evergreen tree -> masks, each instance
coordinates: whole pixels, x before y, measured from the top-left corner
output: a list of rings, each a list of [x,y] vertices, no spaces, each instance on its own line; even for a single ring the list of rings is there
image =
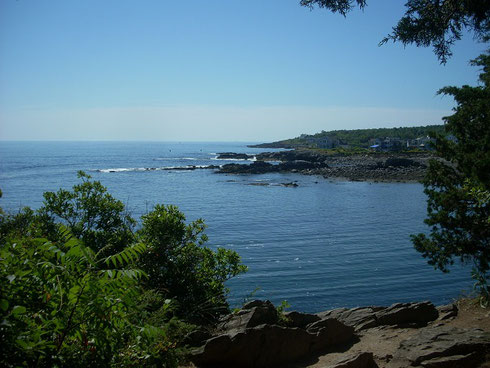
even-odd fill
[[[448,87],[442,88],[439,93],[453,96],[457,104],[454,114],[445,118],[447,132],[457,139],[449,140],[437,135],[436,152],[440,159],[431,162],[424,182],[425,192],[428,196],[428,217],[425,221],[431,228],[430,236],[419,234],[412,237],[416,249],[428,259],[430,264],[446,272],[448,265],[454,264],[454,259],[474,263],[473,276],[484,300],[488,300],[490,290],[488,284],[490,265],[490,55],[486,54],[474,60],[471,64],[484,67],[480,77],[482,85],[478,86]]]
[[[474,34],[476,39],[483,41],[488,41],[490,37],[490,0],[408,0],[405,5],[406,9],[405,15],[401,18],[390,34],[382,40],[380,45],[390,41],[426,47],[432,46],[441,63],[446,63],[447,59],[452,55],[451,46],[462,37],[462,31],[466,29]],[[367,0],[301,0],[299,4],[312,8],[316,6],[338,12],[344,16],[357,5],[362,9],[367,5]]]

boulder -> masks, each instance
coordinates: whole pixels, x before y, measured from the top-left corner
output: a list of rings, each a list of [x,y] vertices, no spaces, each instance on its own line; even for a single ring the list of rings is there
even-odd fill
[[[434,305],[430,302],[426,301],[427,302],[409,303],[397,303],[385,309],[383,309],[375,313],[376,320],[378,325],[407,325],[414,324],[418,326],[422,326],[438,318],[438,312]]]
[[[278,366],[298,359],[307,356],[310,352],[311,340],[316,337],[302,329],[296,328],[288,328],[275,325],[261,325],[238,333],[222,335],[209,340],[206,344],[192,353],[191,359],[197,366],[210,367],[265,367]]]
[[[431,302],[420,302],[418,303],[398,303],[388,307],[374,307],[376,306],[353,308],[349,309],[345,308],[341,308],[323,312],[316,314],[320,319],[330,318],[334,318],[347,325],[353,327],[355,331],[359,331],[375,327],[386,325],[413,325],[422,326],[438,318],[438,314],[437,310]]]
[[[328,366],[327,368],[378,368],[378,366],[374,360],[373,353],[369,352],[361,352],[363,353],[348,355],[343,357],[333,364]]]
[[[407,361],[412,365],[421,365],[425,367],[449,367],[454,366],[462,368],[469,367],[474,367],[485,358],[485,354],[490,350],[490,334],[479,329],[465,329],[443,326],[436,326],[419,330],[418,333],[400,343],[400,348],[396,351],[395,359],[403,359]]]
[[[206,341],[204,345],[192,351],[190,358],[196,366],[209,367],[269,367],[280,366],[294,361],[330,347],[349,342],[353,337],[353,329],[333,319],[329,319],[310,324],[307,329],[286,327],[265,324],[250,328],[240,329],[235,329],[230,332],[217,336]],[[253,307],[252,310],[259,307]]]
[[[306,328],[306,326],[310,324],[318,321],[321,319],[319,316],[312,314],[303,313],[295,311],[291,311],[289,312],[285,312],[284,315],[285,317],[288,321],[288,326],[291,327]]]
[[[244,305],[243,309],[233,314],[226,316],[218,326],[219,330],[224,331],[242,331],[248,328],[256,327],[256,326],[264,324],[276,324],[278,320],[278,316],[277,311],[273,304],[269,301],[261,301],[257,300],[248,303]]]
[[[313,351],[319,351],[331,346],[343,345],[353,340],[354,336],[354,328],[346,325],[339,321],[333,318],[327,318],[307,325],[306,331],[313,334],[316,334],[317,338],[313,341],[312,348]]]
[[[439,316],[438,320],[444,320],[456,317],[458,313],[458,308],[456,304],[447,304],[449,305],[445,305],[437,307],[438,312]]]
[[[319,313],[317,314],[321,319],[328,318],[334,318],[349,326],[353,327],[356,331],[360,331],[365,329],[374,327],[378,326],[378,324],[375,313],[386,308],[382,307],[363,307],[361,308],[353,308],[351,309],[341,308]]]

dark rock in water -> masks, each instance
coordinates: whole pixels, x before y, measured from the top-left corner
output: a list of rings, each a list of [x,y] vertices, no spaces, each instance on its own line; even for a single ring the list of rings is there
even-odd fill
[[[340,359],[332,365],[329,366],[329,368],[378,368],[378,366],[374,360],[373,353],[369,352],[363,352],[358,354],[351,354]]]
[[[436,320],[438,317],[438,312],[434,305],[430,302],[421,302],[417,303],[398,303],[380,311],[375,313],[378,325],[399,325],[408,324],[425,325],[429,322]]]
[[[457,367],[461,368],[470,367],[476,367],[485,357],[490,348],[490,334],[478,329],[462,329],[451,327],[439,326],[435,327],[422,329],[415,335],[401,342],[395,358],[408,360],[411,365],[421,365],[424,367]]]
[[[448,304],[450,305],[445,305],[437,307],[438,312],[439,316],[438,320],[444,320],[452,318],[457,316],[458,314],[458,308],[456,304]]]
[[[250,160],[254,158],[255,156],[242,153],[227,152],[217,153],[217,159],[227,159],[246,160]]]
[[[291,182],[287,183],[282,183],[279,185],[286,187],[296,187],[300,186],[296,183],[294,182]]]
[[[290,150],[289,151],[271,152],[266,152],[258,154],[256,157],[257,160],[272,161],[279,161],[283,162],[294,161],[300,160],[314,163],[319,163],[326,168],[325,156],[312,151]]]
[[[289,312],[285,312],[284,315],[285,317],[288,321],[288,326],[291,327],[306,328],[307,325],[311,324],[320,320],[321,319],[319,316],[312,314],[303,313],[295,311],[291,311]]]
[[[294,161],[290,161],[284,162],[278,165],[280,171],[300,170],[304,170],[318,168],[319,166],[317,163],[303,160],[292,160]]]
[[[245,174],[259,174],[278,171],[278,165],[273,165],[267,162],[257,161],[249,165],[245,164],[228,164],[224,165],[220,168],[219,173]]]

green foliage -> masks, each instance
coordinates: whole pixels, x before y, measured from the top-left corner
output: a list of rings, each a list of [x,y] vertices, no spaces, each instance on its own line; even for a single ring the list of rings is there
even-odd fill
[[[484,41],[490,36],[490,2],[479,0],[410,0],[405,4],[406,12],[393,29],[393,32],[382,40],[381,45],[389,41],[400,42],[405,45],[410,44],[426,47],[432,46],[440,62],[446,64],[448,57],[452,56],[451,47],[455,42],[461,39],[463,28],[472,31],[477,39]]]
[[[444,64],[451,55],[451,46],[457,41],[461,39],[463,29],[473,32],[476,38],[482,41],[488,41],[490,37],[490,2],[486,0],[408,0],[405,5],[406,11],[404,15],[398,22],[391,33],[380,42],[380,46],[389,41],[400,42],[405,45],[413,43],[417,46],[427,47],[432,46],[437,57]],[[321,8],[325,8],[333,12],[338,12],[344,16],[357,5],[362,9],[367,5],[367,0],[301,0],[300,5],[312,8],[316,5]]]
[[[157,290],[167,295],[171,295],[180,304],[180,313],[192,321],[207,320],[211,321],[221,314],[228,311],[228,305],[226,301],[227,290],[224,285],[225,281],[238,274],[246,271],[246,267],[240,264],[240,258],[236,252],[223,248],[219,248],[215,251],[203,246],[207,239],[204,222],[200,219],[189,224],[185,224],[185,215],[174,206],[156,205],[154,210],[142,217],[142,228],[139,232],[142,241],[149,245],[148,251],[141,259],[141,267],[150,276],[146,281],[147,287]]]
[[[100,251],[103,247],[106,254],[119,251],[127,244],[134,240],[132,231],[135,221],[126,213],[124,204],[110,195],[105,187],[99,181],[90,181],[91,177],[83,172],[79,172],[78,176],[83,182],[74,186],[72,192],[61,188],[57,193],[49,192],[44,193],[44,204],[39,213],[42,218],[44,228],[49,238],[56,240],[59,234],[57,230],[60,222],[68,226],[75,237],[79,238],[94,251]]]
[[[107,366],[111,363],[113,356],[124,342],[127,331],[132,329],[128,319],[140,290],[138,286],[139,279],[144,276],[143,272],[132,268],[126,262],[117,269],[101,269],[101,265],[109,261],[105,258],[101,257],[65,229],[62,241],[55,243],[43,238],[21,238],[14,241],[9,239],[0,249],[1,306],[2,322],[0,329],[3,345],[1,360],[3,366],[64,366],[68,365]],[[133,251],[140,254],[145,248],[139,247]]]
[[[110,195],[101,183],[80,171],[81,184],[74,186],[72,191],[60,190],[55,193],[45,193],[44,205],[38,212],[25,208],[13,215],[0,212],[0,273],[1,289],[0,300],[2,352],[0,356],[0,366],[117,366],[174,367],[181,363],[184,336],[196,327],[187,321],[204,324],[216,318],[221,313],[228,310],[224,281],[246,270],[236,252],[220,248],[215,251],[203,246],[207,239],[204,233],[205,226],[202,219],[186,225],[184,215],[174,206],[156,206],[154,210],[143,217],[140,231],[133,231],[135,222],[125,211],[124,205]]]
[[[285,311],[290,308],[291,308],[291,306],[286,300],[282,300],[280,305],[276,307],[277,314],[278,318],[278,322],[279,324],[284,326],[288,326],[291,321],[287,316],[286,318]]]
[[[488,298],[489,288],[487,283],[489,278],[490,263],[490,56],[486,54],[473,61],[474,65],[483,66],[483,72],[480,76],[482,85],[476,87],[464,86],[460,88],[448,87],[441,89],[439,93],[452,95],[457,103],[454,114],[445,118],[447,131],[457,137],[458,143],[447,140],[437,135],[436,152],[442,158],[431,162],[424,182],[425,192],[428,196],[428,217],[425,221],[431,228],[430,235],[420,234],[413,236],[414,247],[427,258],[429,263],[446,272],[456,258],[464,262],[472,262],[474,266],[473,276],[482,296]]]
[[[388,137],[399,138],[403,140],[409,140],[427,136],[431,134],[442,133],[444,132],[444,125],[427,125],[429,126],[410,127],[388,128],[366,129],[348,130],[323,131],[308,137],[319,138],[328,137],[332,139],[337,139],[344,144],[349,145],[350,149],[345,152],[349,152],[357,148],[369,148],[371,139]],[[281,141],[281,143],[287,144],[294,147],[308,146],[309,144],[305,138],[298,137],[290,140]],[[342,152],[342,148],[338,148],[339,152]]]
[[[300,3],[303,6],[309,7],[311,9],[316,5],[321,8],[325,8],[330,10],[335,13],[338,12],[344,16],[355,7],[356,3],[362,10],[366,5],[366,0],[301,0]]]

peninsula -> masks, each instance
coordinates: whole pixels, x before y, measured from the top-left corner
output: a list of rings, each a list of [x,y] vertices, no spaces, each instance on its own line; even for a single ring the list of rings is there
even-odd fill
[[[436,141],[432,136],[444,133],[444,125],[428,125],[430,126],[353,130],[342,130],[318,133],[313,135],[307,135],[303,134],[296,138],[248,146],[252,148],[265,148],[284,149],[283,151],[265,152],[254,156],[229,152],[218,154],[218,159],[252,160],[251,164],[241,164],[233,163],[224,165],[219,168],[218,172],[228,174],[259,174],[271,172],[292,172],[310,175],[318,175],[326,178],[343,179],[355,181],[419,182],[423,179],[430,159],[434,159],[433,146]]]

